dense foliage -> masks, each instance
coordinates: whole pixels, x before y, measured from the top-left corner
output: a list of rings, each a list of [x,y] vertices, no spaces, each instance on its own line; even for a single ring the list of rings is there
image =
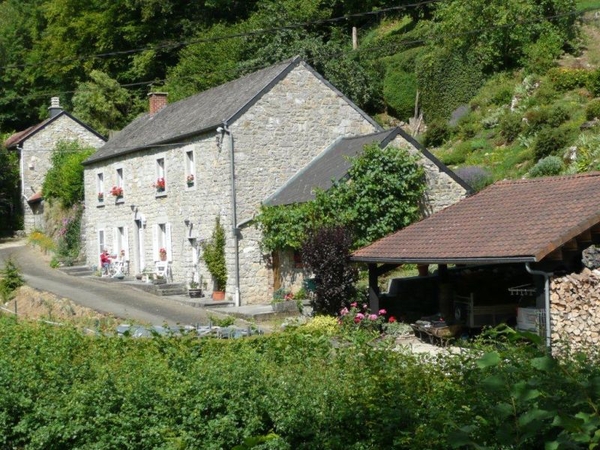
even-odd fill
[[[21,270],[10,257],[5,263],[3,268],[0,271],[0,297],[5,301],[9,300],[15,290],[24,284],[24,279],[22,275]]]
[[[525,67],[531,70],[548,67],[562,50],[573,50],[576,34],[573,0],[514,0],[490,4],[482,0],[430,2],[379,0],[362,1],[348,0],[213,0],[191,3],[181,0],[88,0],[4,0],[0,7],[0,131],[22,130],[45,116],[49,95],[60,95],[63,106],[75,109],[102,131],[117,129],[141,111],[148,90],[157,87],[169,91],[174,101],[291,56],[300,55],[345,94],[370,113],[377,113],[386,108],[404,120],[410,115],[417,88],[421,92],[426,116],[442,116],[430,99],[444,93],[438,106],[445,114],[480,82],[480,68],[487,76],[492,70]],[[445,63],[458,79],[454,83],[446,71],[444,84],[434,79]],[[358,49],[352,48],[351,27],[359,29]],[[424,58],[421,66],[414,64],[417,53]],[[464,61],[457,61],[453,55],[464,55]]]
[[[437,358],[391,350],[392,342],[367,340],[368,335],[358,333],[329,337],[314,327],[243,340],[221,341],[208,339],[156,337],[144,339],[86,336],[72,328],[33,325],[0,317],[0,446],[8,448],[230,448],[253,436],[274,435],[266,449],[332,449],[369,448],[424,449],[458,447],[472,443],[484,448],[541,448],[559,441],[564,449],[597,440],[600,366],[596,356],[559,362],[530,346],[498,344],[490,348],[482,344],[473,350]]]
[[[417,162],[417,158],[409,155],[408,151],[390,146],[382,150],[377,144],[365,146],[363,153],[352,159],[352,165],[348,172],[348,177],[338,181],[326,192],[318,192],[315,200],[301,204],[263,207],[257,219],[263,233],[263,245],[268,250],[291,248],[299,249],[306,238],[309,231],[328,225],[342,225],[352,231],[354,237],[353,248],[362,246],[406,226],[420,217],[422,197],[425,189],[424,170]]]
[[[84,195],[84,171],[82,162],[90,156],[94,152],[94,148],[86,148],[76,141],[60,141],[56,145],[51,157],[52,167],[47,173],[43,183],[42,190],[44,198],[50,201],[57,200],[66,208],[71,207],[83,201]]]
[[[4,146],[0,145],[0,166],[2,169],[0,172],[0,236],[11,236],[15,229],[21,229],[22,225],[22,215],[20,198],[21,194],[21,190],[19,184],[19,164],[18,153],[6,150]]]
[[[319,228],[310,232],[302,247],[302,259],[306,269],[314,275],[316,288],[315,297],[311,302],[315,314],[323,314],[336,315],[342,307],[356,296],[355,284],[358,279],[358,272],[356,267],[350,262],[351,248],[353,240],[349,231],[342,226]]]

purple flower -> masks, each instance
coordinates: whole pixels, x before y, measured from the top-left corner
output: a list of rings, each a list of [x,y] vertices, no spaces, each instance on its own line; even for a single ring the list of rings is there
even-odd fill
[[[378,313],[380,315],[386,315],[387,313],[388,312],[384,309],[380,309]]]
[[[353,308],[356,308],[357,306],[357,302],[354,302],[349,305]]]
[[[347,308],[345,306],[340,312],[341,315],[344,316],[348,314],[349,312]]]
[[[364,314],[360,313],[357,313],[354,319],[355,324],[356,323],[359,323],[361,321],[365,318]]]
[[[371,314],[367,317],[372,321],[373,321],[377,320],[378,316],[375,314]]]

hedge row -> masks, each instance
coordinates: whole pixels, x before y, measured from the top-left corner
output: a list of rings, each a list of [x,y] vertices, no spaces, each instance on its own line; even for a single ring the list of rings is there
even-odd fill
[[[497,345],[493,351],[483,347],[439,359],[393,350],[388,344],[368,342],[371,336],[356,334],[350,339],[334,339],[300,330],[242,340],[224,341],[160,337],[148,339],[85,336],[75,329],[46,327],[0,319],[0,448],[55,449],[66,448],[95,449],[112,448],[135,449],[233,448],[251,437],[271,435],[272,439],[254,448],[285,449],[415,449],[459,447],[474,441],[483,448],[543,448],[544,441],[574,441],[570,431],[555,420],[559,411],[564,423],[577,423],[576,412],[595,414],[599,393],[600,367],[589,359],[561,365],[529,346]],[[594,427],[582,428],[577,437],[594,436]]]

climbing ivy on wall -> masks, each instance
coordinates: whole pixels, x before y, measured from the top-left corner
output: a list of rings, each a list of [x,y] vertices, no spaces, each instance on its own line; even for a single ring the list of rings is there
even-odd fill
[[[353,248],[364,246],[390,233],[406,226],[420,217],[420,205],[425,189],[425,180],[423,168],[417,163],[417,159],[409,154],[406,150],[393,147],[382,149],[375,144],[366,146],[362,154],[353,159],[347,178],[337,182],[326,192],[317,192],[315,199],[307,203],[278,206],[263,206],[257,220],[263,234],[262,246],[265,251],[288,248],[300,249],[309,231],[323,226],[343,225],[352,230],[354,237]]]

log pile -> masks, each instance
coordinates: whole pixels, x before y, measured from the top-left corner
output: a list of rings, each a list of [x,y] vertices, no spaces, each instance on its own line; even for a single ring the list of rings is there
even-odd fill
[[[574,273],[552,279],[550,289],[551,320],[552,338],[553,345],[562,342],[574,349],[582,349],[600,342],[600,270],[591,270],[585,267],[582,272],[578,274]]]

